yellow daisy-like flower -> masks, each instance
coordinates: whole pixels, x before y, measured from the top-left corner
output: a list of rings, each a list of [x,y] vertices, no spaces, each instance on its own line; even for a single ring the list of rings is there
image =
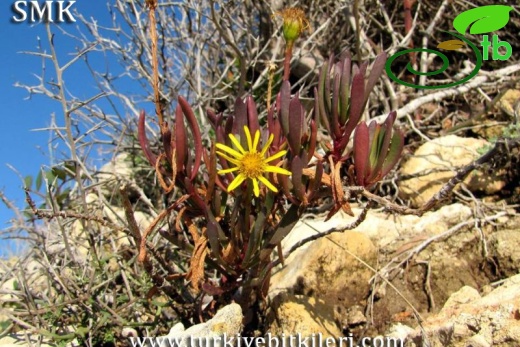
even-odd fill
[[[217,174],[224,174],[238,171],[239,173],[228,186],[228,192],[232,191],[240,185],[245,180],[250,178],[253,182],[253,190],[256,197],[258,197],[260,192],[258,180],[274,192],[278,192],[278,189],[264,177],[264,173],[270,172],[273,173],[278,173],[291,176],[291,172],[277,166],[269,165],[270,162],[285,155],[287,151],[283,150],[267,158],[264,157],[273,140],[273,135],[271,134],[267,142],[259,153],[257,150],[260,138],[260,131],[257,130],[253,140],[248,126],[244,126],[244,131],[247,141],[248,148],[247,152],[233,134],[228,135],[237,150],[223,144],[217,142],[216,146],[220,151],[215,152],[229,162],[236,166],[228,169],[219,170]]]

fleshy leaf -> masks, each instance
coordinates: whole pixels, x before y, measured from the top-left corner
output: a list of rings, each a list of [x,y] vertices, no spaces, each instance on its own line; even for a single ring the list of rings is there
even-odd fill
[[[247,114],[248,120],[248,124],[250,131],[250,133],[254,136],[257,130],[260,130],[260,128],[257,109],[253,97],[249,95],[246,99]]]
[[[245,102],[239,97],[237,97],[235,101],[234,109],[233,134],[237,135],[242,134],[243,130],[243,127],[247,125],[247,108]]]
[[[296,97],[290,101],[289,107],[288,128],[284,129],[286,133],[285,135],[288,141],[291,151],[294,155],[298,155],[300,151],[301,147],[301,143],[302,129],[304,118],[304,110],[303,106],[300,101],[297,94]]]
[[[513,8],[509,6],[501,5],[489,5],[475,8],[463,12],[456,17],[453,22],[454,27],[460,34],[464,35],[469,26],[469,34],[483,34],[498,30],[504,27],[509,21],[509,13]]]
[[[345,126],[345,130],[343,136],[342,142],[342,146],[346,146],[349,141],[350,135],[357,125],[362,115],[363,109],[363,100],[365,91],[364,78],[364,74],[359,73],[354,76],[351,88],[350,108],[348,121]]]
[[[364,99],[363,108],[366,106],[369,96],[373,89],[375,85],[381,76],[385,68],[387,58],[387,54],[384,52],[377,56],[372,66],[365,90],[365,94]]]
[[[365,122],[361,122],[357,127],[354,136],[354,151],[353,155],[356,179],[357,184],[361,186],[365,186],[364,185],[365,176],[367,171],[369,155],[369,131],[367,126]]]
[[[348,55],[343,61],[341,66],[342,72],[341,70],[341,74],[340,91],[339,89],[340,97],[340,117],[339,121],[341,125],[345,124],[348,119],[349,104],[350,80],[351,74],[350,76],[351,68],[351,59]]]
[[[291,99],[290,84],[288,81],[283,81],[280,92],[280,119],[284,135],[290,131],[289,124],[289,117],[290,111],[289,111]]]
[[[175,115],[175,139],[174,139],[176,146],[176,167],[178,172],[183,171],[186,161],[188,149],[186,135],[186,130],[184,122],[184,117],[181,106],[177,104]],[[172,154],[167,154],[170,156]],[[170,157],[167,158],[170,160]]]
[[[197,120],[194,113],[186,99],[179,95],[178,101],[187,120],[190,127],[192,133],[195,150],[195,155],[193,167],[191,169],[191,173],[190,177],[192,181],[198,173],[202,157],[202,140],[200,131]]]
[[[340,131],[341,126],[339,123],[340,94],[341,73],[341,69],[339,65],[341,63],[335,63],[333,70],[333,87],[332,98],[331,121],[331,125],[334,137],[339,139],[341,136],[341,129]]]
[[[372,176],[368,178],[370,180],[374,179],[380,174],[383,164],[388,153],[388,149],[392,138],[392,127],[396,117],[396,111],[389,113],[381,129],[379,136],[378,144],[379,148],[377,149],[378,155],[376,166],[372,170]]]
[[[303,201],[303,197],[304,195],[303,193],[304,189],[302,183],[302,177],[303,163],[300,157],[296,156],[292,159],[291,164],[292,179],[293,187],[294,191],[297,198],[301,201]]]
[[[147,159],[152,166],[153,167],[155,167],[156,161],[157,159],[155,155],[153,154],[149,148],[149,143],[146,135],[145,120],[146,115],[143,109],[140,114],[139,118],[138,127],[138,136],[140,145]]]
[[[395,165],[399,159],[401,155],[404,144],[404,136],[398,131],[394,130],[389,150],[383,165],[381,174],[381,178],[385,176]]]

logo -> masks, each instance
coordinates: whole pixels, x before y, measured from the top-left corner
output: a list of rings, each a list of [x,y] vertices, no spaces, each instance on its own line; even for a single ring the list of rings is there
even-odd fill
[[[399,52],[391,56],[386,62],[385,69],[390,79],[400,84],[410,87],[420,89],[439,89],[453,87],[464,83],[476,76],[482,65],[483,60],[490,59],[489,48],[491,48],[491,58],[494,60],[506,60],[512,56],[512,46],[506,41],[501,41],[498,35],[493,34],[490,39],[489,35],[483,35],[482,40],[480,44],[482,48],[482,54],[477,46],[464,37],[469,27],[469,34],[475,35],[482,34],[487,34],[505,27],[509,21],[509,13],[513,8],[509,6],[501,5],[489,5],[471,9],[460,14],[453,20],[453,26],[458,33],[452,32],[445,32],[456,38],[455,39],[442,42],[437,45],[437,48],[450,51],[458,50],[466,46],[470,47],[475,55],[475,67],[467,76],[458,81],[442,85],[427,86],[417,85],[401,80],[392,72],[391,65],[398,57],[413,52],[425,52],[434,54],[441,58],[443,62],[442,67],[434,71],[428,72],[422,72],[415,70],[409,62],[406,67],[407,71],[415,75],[420,75],[431,76],[443,73],[449,67],[449,61],[445,54],[439,51],[431,49],[421,48],[410,49]],[[505,49],[505,52],[501,53],[499,48]]]
[[[68,22],[76,22],[76,20],[70,11],[72,6],[77,1],[46,1],[41,3],[38,1],[15,1],[11,7],[14,14],[11,19],[12,22],[17,23],[25,22],[34,23],[43,21],[44,22],[53,22],[57,23]]]

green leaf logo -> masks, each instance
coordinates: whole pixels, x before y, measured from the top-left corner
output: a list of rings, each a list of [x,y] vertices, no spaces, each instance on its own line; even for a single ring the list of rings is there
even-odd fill
[[[453,20],[453,25],[456,30],[463,35],[465,34],[467,29],[470,28],[469,34],[483,34],[498,30],[504,27],[509,22],[509,13],[512,9],[512,7],[503,5],[489,5],[471,9],[460,14]]]

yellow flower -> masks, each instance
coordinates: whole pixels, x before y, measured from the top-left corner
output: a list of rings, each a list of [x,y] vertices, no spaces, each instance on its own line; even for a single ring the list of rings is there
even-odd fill
[[[274,192],[278,192],[276,187],[264,177],[264,173],[270,172],[273,173],[278,173],[291,176],[291,172],[277,166],[269,165],[270,162],[285,155],[287,151],[283,150],[267,158],[264,157],[273,140],[273,135],[271,134],[267,142],[260,152],[257,151],[261,132],[257,130],[253,140],[248,126],[244,126],[244,132],[247,140],[248,150],[245,150],[237,139],[232,133],[228,135],[237,150],[223,144],[217,142],[216,146],[220,151],[215,152],[229,162],[236,166],[228,169],[219,170],[217,174],[223,174],[238,171],[239,173],[228,186],[228,192],[232,191],[240,185],[245,180],[250,178],[253,182],[253,190],[256,197],[259,197],[259,186],[258,181],[260,181]]]

